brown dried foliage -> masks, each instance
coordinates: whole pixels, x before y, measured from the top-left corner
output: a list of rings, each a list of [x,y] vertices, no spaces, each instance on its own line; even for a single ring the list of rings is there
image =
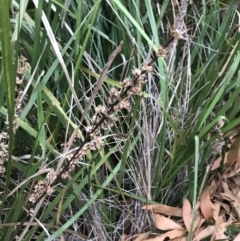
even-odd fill
[[[161,204],[143,206],[142,209],[152,211],[156,227],[164,233],[157,235],[153,238],[147,239],[143,239],[149,241],[153,240],[157,241],[170,240],[187,240],[192,226],[193,237],[193,241],[199,241],[209,237],[211,241],[220,240],[230,240],[225,233],[229,225],[233,225],[239,228],[240,222],[240,154],[240,133],[238,129],[234,132],[231,131],[231,136],[227,133],[224,137],[228,136],[232,140],[224,159],[224,170],[220,170],[220,163],[221,157],[218,157],[213,165],[209,181],[210,185],[205,188],[200,194],[195,208],[193,208],[188,200],[184,198],[182,208],[168,206]],[[240,240],[240,236],[239,235],[235,237],[234,241]]]

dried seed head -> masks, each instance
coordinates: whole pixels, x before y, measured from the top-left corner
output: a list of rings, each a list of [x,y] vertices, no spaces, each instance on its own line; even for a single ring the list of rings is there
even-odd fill
[[[100,105],[95,108],[96,113],[100,113],[107,114],[107,108],[104,106]]]
[[[172,29],[171,33],[173,37],[173,38],[178,40],[179,39],[184,39],[184,36],[182,35],[183,33],[181,30],[177,29],[173,30]]]
[[[131,86],[133,86],[133,82],[132,81],[128,79],[124,79],[120,84],[125,88]]]
[[[142,69],[143,71],[152,72],[153,68],[152,69],[152,65],[150,61],[147,61],[143,63]]]
[[[84,129],[89,133],[92,132],[93,128],[93,126],[88,126]]]
[[[139,69],[136,68],[132,70],[132,73],[134,77],[139,77],[137,76],[141,75],[142,71]]]
[[[138,77],[138,81],[142,83],[143,84],[147,83],[146,82],[145,74],[144,76],[143,74]]]
[[[45,192],[45,194],[49,194],[53,192],[53,187],[51,187],[51,185],[55,180],[57,176],[54,169],[50,169],[50,170],[45,179],[43,180],[38,181],[38,182],[35,186],[33,191],[30,196],[29,201],[33,203],[35,203]]]
[[[164,48],[160,46],[158,49],[158,51],[157,56],[160,57],[165,58],[167,56],[168,52],[169,52],[167,48]]]
[[[112,97],[119,98],[121,93],[122,92],[118,91],[115,87],[112,87],[110,90],[110,94]]]

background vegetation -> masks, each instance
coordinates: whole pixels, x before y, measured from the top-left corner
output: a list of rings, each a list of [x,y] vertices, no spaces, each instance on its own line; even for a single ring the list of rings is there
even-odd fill
[[[238,1],[185,1],[115,0],[88,0],[8,1],[0,0],[1,31],[0,60],[0,85],[1,171],[0,240],[39,240],[128,240],[134,240],[138,234],[148,231],[157,232],[153,224],[151,213],[141,210],[141,206],[147,203],[161,203],[180,207],[185,196],[193,203],[199,193],[201,185],[207,185],[204,177],[207,165],[217,158],[219,148],[225,150],[223,135],[240,125],[239,112],[240,88],[239,65],[240,57],[239,46],[240,12]],[[131,109],[119,112],[116,116],[118,120],[113,126],[101,131],[102,147],[97,151],[89,151],[67,180],[62,179],[55,186],[54,191],[33,205],[29,200],[37,182],[44,179],[51,168],[60,170],[69,160],[68,150],[76,150],[87,135],[86,127],[90,125],[97,105],[106,105],[111,87],[121,88],[120,81],[126,78],[132,78],[132,69],[141,67],[145,61],[151,59],[160,46],[165,47],[167,51],[165,58],[161,57],[154,63],[152,72],[147,74],[147,81],[141,93],[131,98]],[[85,110],[109,57],[122,40],[123,44],[121,53],[116,56],[105,77],[104,82],[85,114]],[[30,207],[33,212],[29,215]]]

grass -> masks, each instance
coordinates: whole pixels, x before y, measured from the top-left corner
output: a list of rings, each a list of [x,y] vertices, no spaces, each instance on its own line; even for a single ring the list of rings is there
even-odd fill
[[[185,8],[183,0],[181,5],[173,5],[174,1],[116,1],[7,1],[0,0],[1,29],[0,62],[0,112],[1,140],[2,161],[6,171],[2,173],[1,192],[1,224],[0,234],[1,240],[13,240],[18,236],[20,240],[59,240],[63,237],[67,240],[133,240],[139,234],[147,231],[156,232],[151,214],[140,209],[145,204],[163,203],[174,206],[181,206],[184,197],[188,198],[192,204],[196,202],[208,161],[215,157],[214,146],[221,138],[216,130],[218,123],[223,122],[223,126],[219,131],[224,134],[240,125],[239,112],[240,81],[239,76],[239,6],[232,1],[194,1]],[[102,142],[100,150],[89,150],[67,180],[61,178],[54,186],[54,191],[33,205],[29,200],[36,184],[41,180],[46,180],[46,175],[52,170],[62,170],[70,165],[67,160],[73,161],[72,156],[81,145],[88,142],[86,126],[90,126],[98,105],[106,105],[112,87],[124,89],[119,83],[126,78],[132,78],[132,69],[139,68],[158,51],[159,46],[167,47],[167,56],[158,58],[153,65],[153,71],[147,74],[147,81],[141,92],[131,97],[129,110],[122,110],[114,114],[118,121],[101,132]],[[92,102],[89,110],[85,111],[99,79],[111,55],[122,40],[122,51],[114,57],[113,63],[109,66],[102,85]],[[181,30],[182,36],[171,39],[175,29]],[[34,210],[29,214],[30,208]]]

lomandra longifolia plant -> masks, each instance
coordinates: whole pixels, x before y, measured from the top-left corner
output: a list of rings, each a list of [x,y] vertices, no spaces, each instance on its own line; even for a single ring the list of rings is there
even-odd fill
[[[56,186],[60,183],[61,179],[69,179],[71,174],[80,163],[83,163],[84,156],[90,151],[99,151],[103,145],[103,139],[101,136],[101,130],[104,130],[114,125],[118,120],[117,113],[124,109],[128,111],[131,110],[130,98],[141,93],[142,87],[147,81],[147,73],[153,72],[153,65],[159,56],[160,57],[165,58],[168,54],[170,47],[174,40],[180,39],[179,35],[175,36],[173,33],[172,36],[165,46],[159,48],[157,53],[153,53],[151,59],[144,61],[141,67],[133,69],[131,73],[132,77],[124,79],[121,83],[121,88],[111,87],[106,103],[103,105],[99,105],[95,108],[95,112],[91,119],[91,126],[86,126],[86,136],[84,140],[76,150],[76,151],[66,156],[66,160],[65,165],[58,171],[52,168],[51,168],[46,176],[44,180],[39,180],[34,186],[33,190],[29,197],[28,213],[15,231],[12,236],[16,235],[26,220],[34,211],[36,207],[46,195],[51,194]],[[88,105],[83,114],[83,119],[91,103],[92,99],[96,96],[96,92],[100,89],[105,77],[101,74],[96,84],[96,86]],[[120,44],[110,56],[107,64],[108,68],[115,57],[121,50],[123,45],[123,41]],[[107,73],[107,68],[104,68],[105,76]]]
[[[87,135],[82,143],[77,149],[74,154],[67,158],[68,159],[65,166],[58,173],[53,169],[49,172],[44,180],[41,180],[35,185],[34,190],[31,194],[29,201],[34,205],[40,201],[45,195],[53,192],[54,186],[58,184],[61,178],[65,179],[70,178],[70,173],[74,171],[76,167],[82,162],[84,157],[88,151],[96,151],[101,149],[103,142],[101,135],[101,130],[105,130],[110,127],[114,125],[118,120],[116,116],[116,113],[124,109],[129,111],[131,107],[129,99],[134,95],[140,94],[142,89],[142,85],[146,83],[146,73],[153,71],[153,64],[158,57],[165,57],[167,53],[167,47],[160,47],[158,53],[153,55],[154,57],[150,60],[145,61],[140,68],[136,68],[132,70],[132,78],[130,79],[127,78],[120,82],[122,88],[117,89],[116,87],[111,87],[107,103],[104,105],[99,105],[95,108],[95,112],[91,119],[92,125],[86,127]],[[123,44],[121,43],[117,49]]]

